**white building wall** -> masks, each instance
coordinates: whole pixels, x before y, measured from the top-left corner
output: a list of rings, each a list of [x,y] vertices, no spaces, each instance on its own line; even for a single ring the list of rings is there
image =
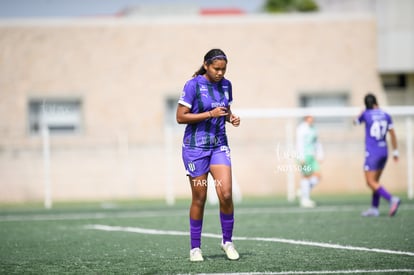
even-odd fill
[[[30,135],[28,129],[28,103],[31,98],[79,98],[82,103],[82,131],[74,136],[51,136],[51,177],[53,198],[59,200],[129,198],[161,198],[165,196],[167,184],[171,184],[174,195],[178,197],[188,197],[190,193],[180,155],[182,128],[176,127],[168,144],[165,125],[166,98],[178,98],[184,84],[201,65],[203,56],[211,47],[221,47],[229,57],[227,77],[234,83],[234,109],[253,108],[281,108],[298,107],[300,95],[308,94],[328,95],[339,92],[348,94],[348,106],[362,106],[362,98],[367,91],[376,91],[381,105],[388,105],[377,71],[376,23],[372,16],[328,16],[317,14],[313,15],[193,18],[161,18],[125,20],[64,20],[14,21],[0,22],[0,188],[0,201],[22,201],[41,200],[43,195],[42,137]],[[275,173],[277,162],[274,147],[286,142],[286,122],[295,125],[297,121],[242,119],[242,125],[236,129],[229,127],[228,133],[234,161],[234,171],[243,194],[253,196],[286,194],[286,173]],[[323,165],[324,181],[316,192],[367,192],[362,176],[363,140],[363,128],[354,129],[347,126],[321,130],[321,138],[325,140],[328,159]],[[395,179],[394,190],[405,190],[405,174],[391,169],[383,178]],[[406,163],[402,154],[401,165]]]

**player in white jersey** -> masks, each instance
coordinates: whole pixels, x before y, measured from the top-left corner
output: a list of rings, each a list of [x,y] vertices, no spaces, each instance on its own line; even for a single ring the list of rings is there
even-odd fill
[[[299,162],[301,168],[302,178],[300,184],[300,207],[309,208],[315,207],[315,202],[310,197],[311,190],[318,184],[321,178],[319,161],[321,161],[323,157],[322,147],[318,140],[317,132],[314,126],[314,121],[313,116],[307,115],[304,119],[298,126],[296,132],[296,145]]]

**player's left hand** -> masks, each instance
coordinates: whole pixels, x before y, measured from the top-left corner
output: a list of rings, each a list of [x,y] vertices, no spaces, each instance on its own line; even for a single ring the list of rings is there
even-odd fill
[[[233,114],[231,114],[230,117],[229,121],[233,126],[238,127],[240,124],[240,117]]]
[[[398,162],[399,158],[399,154],[398,150],[395,149],[393,152],[393,158],[395,162]]]

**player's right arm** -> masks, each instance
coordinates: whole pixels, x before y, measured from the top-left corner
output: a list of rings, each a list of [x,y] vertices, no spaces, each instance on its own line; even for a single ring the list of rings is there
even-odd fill
[[[226,108],[224,107],[216,107],[216,108],[209,111],[207,111],[199,113],[192,113],[190,108],[179,103],[177,107],[176,118],[177,122],[180,124],[192,124],[196,123],[215,117],[227,116],[228,112]]]
[[[178,104],[176,115],[176,119],[179,124],[192,124],[197,123],[210,118],[213,117],[212,111],[210,111],[199,113],[191,113],[191,112],[190,108],[181,104]]]
[[[217,107],[213,109],[200,112],[191,112],[192,107],[193,103],[196,99],[195,100],[196,92],[196,83],[194,79],[187,82],[184,87],[183,92],[178,102],[177,110],[176,115],[176,121],[180,124],[193,124],[215,117],[227,116],[228,114],[226,107]]]
[[[397,140],[396,135],[394,129],[395,128],[390,128],[388,132],[389,132],[391,140],[391,144],[393,149],[393,157],[395,161],[398,161],[399,156],[397,144]]]
[[[393,150],[392,156],[393,154],[393,159],[397,162],[399,157],[398,148],[396,134],[394,128],[391,117],[388,117],[388,132],[390,136],[391,141],[391,145]]]
[[[360,115],[356,118],[353,120],[353,124],[356,125],[358,125],[362,123],[364,114],[364,111],[362,111]]]
[[[180,124],[192,124],[197,123],[212,117],[211,111],[200,112],[192,113],[191,111],[193,102],[196,100],[195,97],[196,83],[193,78],[192,80],[186,82],[181,96],[178,102],[176,114],[176,121]]]

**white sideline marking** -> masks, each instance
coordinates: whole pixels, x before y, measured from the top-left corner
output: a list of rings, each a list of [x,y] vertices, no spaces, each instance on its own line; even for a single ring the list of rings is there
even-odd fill
[[[328,248],[361,251],[390,254],[410,256],[414,256],[414,252],[399,251],[393,250],[382,249],[361,247],[350,246],[317,242],[293,240],[289,239],[277,238],[249,237],[233,237],[233,240],[259,241],[268,242],[274,242],[310,246]],[[189,236],[189,232],[179,231],[162,230],[152,229],[148,229],[136,227],[130,227],[112,226],[95,224],[85,226],[85,228],[90,229],[106,231],[115,231],[137,233],[143,234],[160,235],[185,236]],[[222,239],[221,235],[209,233],[203,233],[202,236],[206,237]]]
[[[414,272],[414,269],[395,269],[373,270],[364,270],[335,270],[329,271],[331,270],[311,271],[295,271],[273,272],[249,272],[227,273],[198,273],[194,275],[298,275],[302,274],[306,275],[311,274],[351,274],[374,273],[391,273],[410,272]],[[188,274],[177,274],[180,275],[190,275]]]
[[[161,210],[137,211],[103,212],[73,213],[42,214],[20,215],[0,215],[0,222],[25,221],[47,221],[70,220],[102,219],[109,218],[144,218],[155,217],[188,216],[188,210],[169,210],[168,208]],[[322,206],[312,209],[305,209],[297,207],[275,207],[253,208],[241,208],[236,211],[236,215],[253,214],[292,214],[315,213],[344,212],[357,212],[356,215],[360,215],[360,211],[362,210],[361,206]],[[206,209],[204,215],[217,215],[217,209]],[[402,205],[401,210],[414,210],[414,205]]]
[[[115,213],[107,212],[76,213],[54,214],[45,214],[23,215],[7,215],[0,217],[0,222],[15,221],[48,221],[71,220],[99,219],[114,218],[139,218],[160,217],[183,216],[188,215],[188,212],[180,211],[162,211],[164,212],[156,211],[125,211],[123,212],[113,212]]]

